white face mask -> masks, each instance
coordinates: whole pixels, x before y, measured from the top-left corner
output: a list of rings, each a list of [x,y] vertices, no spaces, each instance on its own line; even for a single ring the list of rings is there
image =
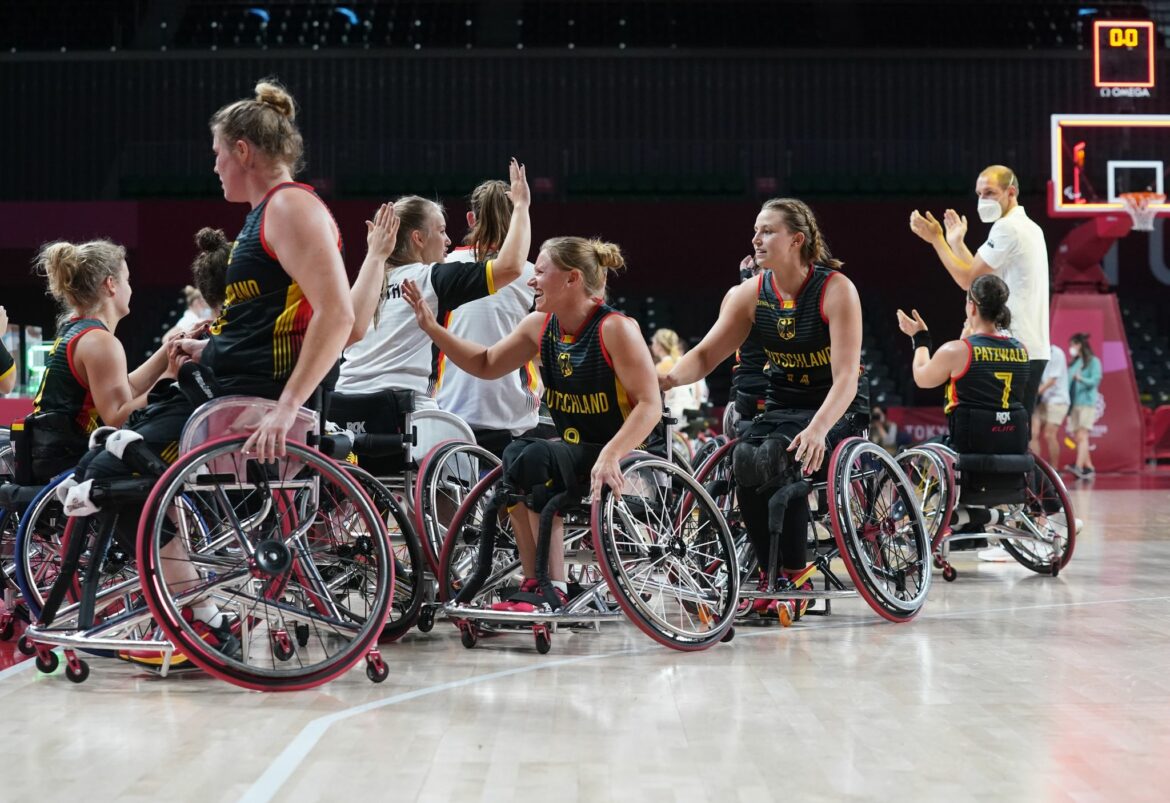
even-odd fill
[[[1079,356],[1080,351],[1079,347],[1071,346],[1069,349],[1069,353],[1071,357],[1075,358]]]
[[[1002,208],[997,200],[989,198],[983,198],[978,200],[978,214],[982,222],[987,223],[992,223],[1002,217]]]

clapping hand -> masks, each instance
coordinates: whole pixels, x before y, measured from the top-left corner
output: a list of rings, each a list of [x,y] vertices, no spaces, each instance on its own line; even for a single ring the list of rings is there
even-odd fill
[[[943,238],[943,230],[941,225],[929,210],[924,217],[915,209],[910,216],[910,227],[911,231],[925,241],[932,244]]]

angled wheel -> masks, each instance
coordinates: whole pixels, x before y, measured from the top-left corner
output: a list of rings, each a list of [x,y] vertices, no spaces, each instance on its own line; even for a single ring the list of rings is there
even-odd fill
[[[160,478],[147,501],[139,522],[138,555],[143,590],[155,619],[175,646],[206,672],[243,687],[261,690],[291,690],[317,686],[347,671],[363,658],[385,625],[393,595],[394,563],[385,525],[374,504],[346,470],[303,444],[288,441],[286,456],[272,463],[261,463],[242,454],[243,436],[215,439],[182,457]],[[284,662],[272,653],[273,633],[297,632],[297,624],[309,627],[308,639]],[[214,604],[228,621],[212,634],[188,612],[198,604]],[[199,530],[193,498],[211,529]]]
[[[954,479],[952,463],[935,450],[926,448],[910,448],[899,453],[895,459],[908,480],[921,509],[924,524],[933,549],[937,550],[939,540],[943,535],[954,508]]]
[[[702,650],[720,641],[733,625],[739,590],[739,576],[733,539],[715,502],[694,477],[674,463],[642,453],[628,458],[623,463],[624,490],[619,496],[607,488],[593,503],[591,521],[600,565],[611,592],[633,624],[660,643],[679,650]]]
[[[446,441],[437,445],[421,462],[414,491],[414,512],[416,528],[425,557],[434,575],[438,577],[440,557],[451,520],[471,491],[486,473],[500,464],[499,458],[476,444],[462,441]]]
[[[416,624],[424,598],[426,565],[421,545],[409,518],[389,490],[367,472],[357,467],[346,465],[345,469],[367,494],[374,505],[389,537],[395,563],[394,580],[394,593],[388,620],[379,640],[384,642],[397,640]]]
[[[931,581],[931,547],[916,496],[910,482],[892,457],[876,444],[854,437],[845,440],[836,447],[829,466],[829,511],[835,539],[847,569],[860,595],[880,615],[894,622],[907,621],[917,614],[925,602]]]
[[[1025,503],[1021,506],[1012,506],[1007,522],[989,528],[1006,537],[1000,541],[1005,550],[1022,565],[1039,574],[1055,575],[1068,564],[1074,551],[1077,533],[1077,522],[1072,504],[1061,477],[1047,462],[1035,456],[1035,467],[1027,485]],[[1012,533],[1028,535],[1041,540],[1010,539]]]
[[[453,600],[475,572],[479,553],[479,540],[485,517],[490,514],[488,506],[502,473],[502,466],[496,466],[471,489],[451,521],[441,553],[438,580],[439,599],[444,602]],[[489,574],[476,595],[475,604],[488,604],[500,600],[505,593],[521,583],[519,560],[510,516],[502,509],[497,512],[497,530]]]

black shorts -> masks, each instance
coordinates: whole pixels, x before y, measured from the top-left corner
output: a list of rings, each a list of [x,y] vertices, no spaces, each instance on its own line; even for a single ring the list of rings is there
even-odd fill
[[[545,439],[552,439],[558,436],[555,428],[546,424],[538,424],[538,426],[518,436],[513,435],[510,430],[503,430],[480,428],[472,428],[478,445],[502,459],[505,450],[512,443],[522,438]]]
[[[516,490],[530,494],[535,488],[543,486],[553,493],[566,490],[586,492],[588,488],[589,475],[602,447],[594,444],[570,444],[560,440],[550,440],[524,437],[514,440],[503,452],[504,479]]]

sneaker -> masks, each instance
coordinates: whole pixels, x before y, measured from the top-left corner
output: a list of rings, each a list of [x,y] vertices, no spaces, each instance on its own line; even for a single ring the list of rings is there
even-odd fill
[[[213,627],[205,622],[195,619],[191,609],[184,609],[182,615],[185,621],[191,624],[191,628],[207,643],[225,656],[238,659],[242,656],[242,646],[236,634],[239,626],[238,621],[228,621],[226,615],[221,616],[222,621],[219,626]],[[117,653],[120,659],[155,669],[162,669],[166,655],[160,650],[124,650]],[[185,668],[190,659],[181,651],[176,648],[171,655],[170,668]],[[153,640],[165,640],[165,634],[157,627],[152,634]]]
[[[540,592],[538,586],[531,592],[520,592],[523,598],[513,601],[511,610],[522,613],[533,613],[539,610],[554,610],[547,600]],[[567,593],[554,586],[554,592],[558,601],[557,608],[563,607],[570,601]]]
[[[998,563],[1006,563],[1014,561],[1007,551],[1001,546],[996,546],[977,552],[977,558],[982,561]]]
[[[807,599],[793,599],[788,601],[790,601],[797,619],[801,617],[809,610],[811,600]],[[786,587],[796,590],[810,592],[814,590],[814,586],[811,578],[807,578],[797,586],[790,576],[785,578]]]
[[[538,593],[539,587],[538,581],[534,578],[525,578],[519,587],[506,594],[506,598],[504,600],[494,603],[489,607],[493,610],[502,611],[513,611],[517,602],[517,597],[521,594],[533,594]]]

